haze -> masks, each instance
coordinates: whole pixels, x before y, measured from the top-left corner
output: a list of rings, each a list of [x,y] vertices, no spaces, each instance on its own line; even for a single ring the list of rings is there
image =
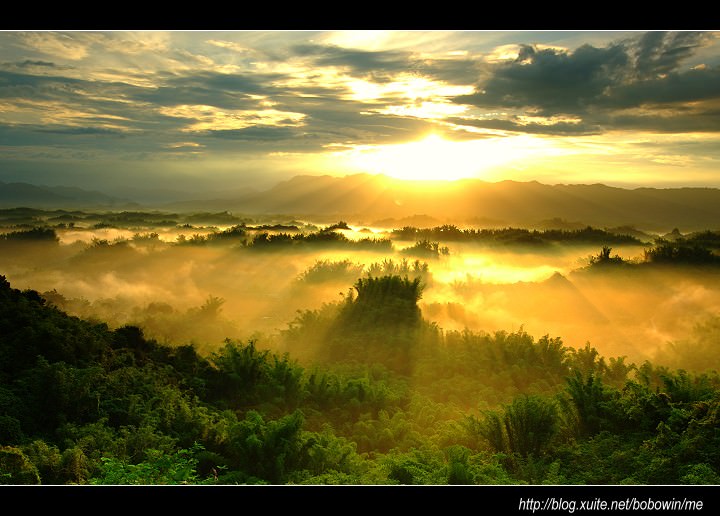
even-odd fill
[[[138,201],[229,197],[245,188],[264,189],[299,174],[382,174],[403,179],[535,180],[549,184],[601,183],[618,186],[720,186],[717,103],[720,98],[718,36],[717,32],[485,32],[481,31],[217,32],[59,32],[7,31],[0,34],[0,181],[80,187]]]
[[[0,31],[0,428],[0,484],[557,484],[658,485],[717,484],[720,480],[717,416],[720,406],[720,118],[720,31],[591,32],[377,31],[26,31]]]
[[[684,267],[633,271],[589,271],[589,265],[601,247],[587,237],[575,243],[567,239],[539,245],[503,229],[504,240],[458,241],[455,237],[423,247],[404,229],[339,225],[337,230],[317,222],[286,219],[241,220],[229,214],[115,213],[79,213],[52,216],[38,209],[28,220],[54,222],[58,241],[4,242],[0,266],[17,287],[37,290],[54,305],[74,315],[107,323],[114,327],[130,324],[141,326],[148,336],[173,345],[192,343],[204,353],[213,352],[227,338],[242,340],[255,339],[264,347],[287,351],[282,336],[300,314],[338,303],[359,278],[395,274],[421,278],[425,289],[419,305],[424,318],[446,331],[496,332],[525,330],[532,335],[560,337],[566,345],[578,349],[589,343],[605,356],[624,356],[637,363],[648,360],[677,365],[677,358],[667,354],[668,347],[687,339],[698,326],[713,320],[720,308],[717,272]],[[613,251],[629,262],[641,262],[658,234],[625,230],[599,231],[598,242],[615,242]],[[320,235],[323,230],[342,235],[340,242],[264,248],[249,245],[260,235]],[[290,349],[295,358],[312,359],[312,342]],[[15,223],[22,222],[16,210],[4,210],[6,227],[13,214]],[[578,231],[565,228],[566,239]]]

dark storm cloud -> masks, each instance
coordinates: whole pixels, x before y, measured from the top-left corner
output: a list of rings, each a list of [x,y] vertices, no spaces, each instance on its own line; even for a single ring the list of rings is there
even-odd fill
[[[600,48],[584,45],[571,52],[548,49],[539,50],[529,45],[522,46],[516,60],[497,65],[487,80],[478,84],[473,94],[456,97],[455,102],[490,109],[498,108],[525,109],[530,114],[549,117],[555,115],[573,115],[581,117],[585,123],[594,126],[608,123],[617,124],[617,128],[640,127],[649,128],[652,118],[652,112],[641,116],[615,113],[619,109],[652,108],[658,109],[655,129],[681,131],[710,130],[715,126],[708,116],[697,110],[694,114],[679,114],[676,118],[667,110],[671,107],[680,112],[683,104],[720,99],[720,72],[718,68],[683,69],[683,63],[695,53],[709,38],[708,34],[693,32],[672,33],[650,32],[634,40],[627,40]],[[548,133],[555,134],[556,126],[548,125]]]
[[[678,32],[674,33],[658,32],[647,32],[636,45],[636,56],[635,70],[642,77],[666,73],[676,69],[680,65],[681,61],[691,56],[694,52],[708,38],[707,34],[700,32]]]
[[[720,69],[695,69],[682,72],[672,72],[663,77],[657,77],[616,86],[609,95],[598,102],[599,106],[607,105],[614,108],[626,108],[644,105],[684,103],[706,101],[720,98]]]
[[[629,57],[623,46],[615,45],[603,49],[584,45],[572,53],[564,53],[553,49],[537,50],[529,46],[522,46],[517,60],[499,65],[487,82],[479,86],[477,93],[456,97],[458,103],[472,104],[481,107],[532,107],[541,115],[580,113],[584,112],[588,105],[594,104],[617,79],[627,67]]]

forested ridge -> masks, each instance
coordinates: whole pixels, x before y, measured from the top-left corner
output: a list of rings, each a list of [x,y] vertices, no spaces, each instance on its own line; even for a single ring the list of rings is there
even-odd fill
[[[417,305],[424,287],[420,279],[389,275],[361,278],[341,301],[300,313],[282,334],[282,350],[263,348],[260,342],[227,340],[205,357],[189,344],[159,344],[133,325],[116,328],[66,315],[33,290],[19,291],[0,275],[0,482],[8,484],[653,484],[720,484],[720,378],[710,363],[705,371],[675,370],[649,363],[631,364],[622,357],[602,357],[590,344],[574,349],[555,336],[532,337],[523,331],[487,333],[443,330],[424,318]],[[707,325],[701,338],[716,341],[720,325]]]

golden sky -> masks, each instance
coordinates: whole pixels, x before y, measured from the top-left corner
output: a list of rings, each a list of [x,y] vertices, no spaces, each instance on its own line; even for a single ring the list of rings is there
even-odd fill
[[[0,181],[85,187],[115,193],[152,188],[194,192],[220,192],[247,187],[265,188],[298,174],[380,173],[406,179],[453,179],[471,177],[492,181],[511,180],[556,183],[602,183],[620,186],[720,186],[720,32],[449,31],[354,31],[335,32],[277,31],[0,32]]]

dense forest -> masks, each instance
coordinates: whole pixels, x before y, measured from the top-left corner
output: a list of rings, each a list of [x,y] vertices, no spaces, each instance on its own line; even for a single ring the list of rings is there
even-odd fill
[[[256,342],[227,340],[206,356],[187,344],[166,345],[149,338],[136,326],[111,327],[65,314],[35,291],[14,289],[2,276],[0,294],[0,482],[14,484],[656,484],[717,484],[720,480],[720,378],[714,369],[692,372],[643,363],[628,363],[624,357],[603,357],[590,345],[577,349],[566,346],[559,337],[535,337],[523,332],[444,331],[424,318],[417,304],[424,291],[420,276],[361,276],[342,300],[300,313],[282,334],[286,353],[262,349]],[[717,340],[720,318],[698,330],[696,345]]]
[[[511,485],[719,484],[720,476],[720,377],[718,373],[720,321],[708,292],[719,273],[720,232],[647,234],[633,228],[519,229],[463,229],[449,225],[423,229],[408,226],[390,231],[354,230],[342,221],[323,226],[295,220],[259,221],[223,213],[178,214],[155,212],[96,213],[58,210],[0,209],[0,265],[7,271],[0,278],[0,484],[130,484]],[[577,302],[577,286],[587,285],[598,297],[596,304],[630,295],[627,284],[657,292],[672,318],[680,301],[710,304],[683,338],[656,344],[663,360],[637,360],[624,353],[606,354],[594,342],[571,346],[559,335],[500,330],[452,329],[427,314],[461,309],[460,303],[422,303],[428,295],[452,296],[469,305],[477,296],[509,298],[520,312],[550,295],[562,317],[581,319],[561,312]],[[454,268],[475,251],[513,253],[532,264],[541,257],[576,253],[589,247],[597,250],[566,277],[557,273],[545,281],[494,286],[469,277],[463,281],[438,279],[440,273]],[[91,301],[51,289],[16,288],[11,277],[94,290],[101,284],[153,301],[134,304],[119,295]],[[279,315],[271,324],[282,323],[277,333],[238,338],[240,322],[250,327],[264,317],[228,320],[220,314],[223,307],[243,315],[264,303]],[[202,300],[201,284],[238,292],[239,302],[208,295],[201,305],[180,309],[172,293],[192,293]],[[632,259],[612,252],[623,245],[643,252]],[[691,293],[664,286],[660,278]],[[609,285],[607,299],[597,286]]]

